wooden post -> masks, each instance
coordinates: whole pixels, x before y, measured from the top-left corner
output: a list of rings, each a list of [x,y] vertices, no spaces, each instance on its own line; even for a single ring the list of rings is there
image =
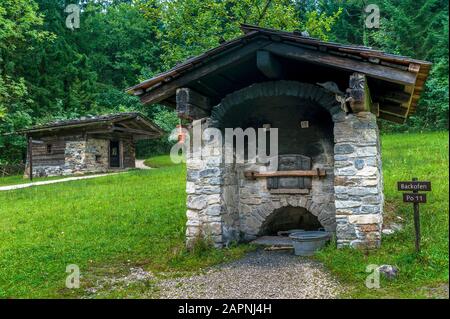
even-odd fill
[[[420,223],[419,208],[419,204],[418,202],[414,202],[413,204],[414,210],[414,216],[415,236],[415,246],[416,252],[420,252]],[[416,181],[419,179],[415,177],[411,179],[413,180],[411,181]],[[418,193],[418,190],[413,190],[413,193]]]
[[[32,156],[32,137],[30,136],[28,136],[28,146],[29,164],[29,178],[31,182],[33,179],[33,173]]]
[[[348,91],[350,98],[350,107],[354,113],[363,112],[370,112],[372,108],[372,102],[368,85],[367,84],[367,79],[365,75],[360,73],[354,73],[350,76],[349,87]]]
[[[176,110],[179,118],[185,119],[192,120],[200,119],[208,116],[211,108],[211,104],[209,98],[200,94],[193,90],[188,88],[179,88],[176,92]]]

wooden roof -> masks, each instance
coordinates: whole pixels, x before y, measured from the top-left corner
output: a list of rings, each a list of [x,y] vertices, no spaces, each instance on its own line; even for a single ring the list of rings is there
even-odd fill
[[[163,130],[139,112],[126,112],[124,113],[120,113],[83,117],[75,119],[61,120],[35,126],[18,132],[30,135],[46,135],[50,134],[55,135],[67,131],[80,131],[100,133],[125,133],[133,135],[137,137],[149,137],[154,138],[159,137],[163,134]]]
[[[299,34],[247,25],[242,25],[243,36],[224,43],[198,56],[191,58],[169,70],[127,89],[128,93],[139,96],[143,104],[159,103],[174,106],[176,90],[181,87],[189,87],[206,95],[214,102],[219,102],[221,98],[235,90],[255,82],[268,81],[254,69],[256,52],[260,50],[268,51],[285,63],[291,63],[286,69],[290,80],[303,80],[306,75],[314,81],[335,81],[344,91],[348,84],[348,75],[354,72],[363,73],[368,77],[373,101],[379,103],[380,117],[395,122],[403,123],[409,115],[414,113],[431,66],[429,62],[386,53],[363,46],[347,45],[323,41]]]

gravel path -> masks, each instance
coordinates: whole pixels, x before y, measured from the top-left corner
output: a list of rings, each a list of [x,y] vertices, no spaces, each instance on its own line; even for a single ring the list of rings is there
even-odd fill
[[[161,298],[245,298],[253,299],[284,298],[309,299],[335,298],[342,288],[325,270],[321,264],[310,259],[294,256],[291,252],[281,251],[264,251],[263,249],[247,254],[244,258],[231,263],[212,268],[204,274],[188,277],[164,280],[158,283]]]
[[[0,191],[3,191],[12,190],[30,187],[35,186],[46,185],[65,182],[77,180],[88,179],[96,178],[105,176],[109,176],[113,175],[120,174],[120,172],[116,173],[112,173],[102,174],[90,175],[74,177],[69,177],[60,179],[45,181],[35,182],[31,182],[24,184],[19,184],[7,186],[2,186],[0,187]]]

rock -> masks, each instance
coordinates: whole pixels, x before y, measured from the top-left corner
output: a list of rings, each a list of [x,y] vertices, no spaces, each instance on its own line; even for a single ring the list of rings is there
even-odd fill
[[[391,229],[395,231],[399,231],[403,229],[403,225],[396,223],[392,223],[390,226]]]
[[[395,233],[395,231],[391,229],[387,228],[386,228],[382,230],[382,233],[385,235],[391,235]]]
[[[399,270],[397,267],[390,265],[385,264],[387,265],[382,265],[378,267],[378,269],[379,273],[383,275],[387,278],[389,279],[393,279],[396,277],[397,277]]]

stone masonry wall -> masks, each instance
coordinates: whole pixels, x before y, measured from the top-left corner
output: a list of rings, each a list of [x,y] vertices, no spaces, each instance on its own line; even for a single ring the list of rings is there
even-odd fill
[[[321,89],[307,84],[285,83],[278,84],[274,83],[254,91],[263,94],[265,89],[277,88],[273,94],[280,94],[283,88],[287,90],[284,94],[303,96],[308,92],[314,96],[314,101],[329,111],[332,116],[334,141],[319,139],[313,142],[321,144],[321,153],[312,158],[313,169],[320,168],[324,169],[327,175],[323,178],[312,178],[312,188],[308,194],[275,194],[267,189],[267,179],[247,180],[242,173],[247,170],[260,170],[259,165],[224,164],[221,152],[221,146],[207,141],[202,149],[203,157],[195,157],[187,160],[187,245],[191,246],[197,238],[210,238],[217,247],[222,247],[234,240],[250,240],[258,236],[264,221],[276,210],[283,207],[303,207],[318,218],[319,222],[329,231],[335,232],[338,247],[365,247],[374,248],[380,246],[383,208],[384,200],[379,133],[375,115],[368,112],[361,112],[357,114],[345,114],[332,96]],[[217,125],[218,121],[206,118],[206,126]],[[227,109],[222,107],[213,112],[217,117]],[[229,98],[230,106],[234,100]]]
[[[334,184],[337,228],[336,233],[338,247],[347,246],[358,247],[363,246],[372,248],[380,246],[381,238],[382,216],[384,203],[379,134],[375,115],[368,112],[361,112],[356,115],[352,114],[339,116],[335,122],[334,134],[335,142],[334,152],[335,166],[334,172],[335,178]]]
[[[107,172],[109,165],[109,140],[104,139],[88,138],[86,142],[85,161],[85,171],[90,172]]]
[[[239,179],[240,183],[239,194],[239,204],[240,226],[246,241],[255,239],[259,234],[263,222],[277,209],[288,206],[305,208],[312,214],[317,217],[322,226],[328,231],[335,232],[335,214],[333,185],[334,181],[333,172],[333,147],[331,142],[323,141],[325,145],[323,153],[317,157],[313,159],[313,165],[312,169],[324,169],[327,175],[320,178],[312,178],[312,186],[308,194],[274,194],[269,191],[267,187],[267,180],[263,178],[252,180],[244,178],[244,170],[261,171],[262,165],[248,164],[239,170]]]
[[[197,238],[206,238],[213,241],[216,247],[221,247],[227,243],[224,240],[224,232],[230,236],[235,236],[233,212],[233,201],[227,201],[235,196],[232,191],[235,180],[231,175],[225,174],[226,170],[225,165],[223,165],[223,156],[220,145],[213,142],[204,142],[204,146],[190,158],[189,156],[186,161],[187,171],[187,183],[186,187],[187,195],[187,225],[186,234],[188,247],[192,246]],[[205,129],[209,127],[209,119],[201,126]]]

